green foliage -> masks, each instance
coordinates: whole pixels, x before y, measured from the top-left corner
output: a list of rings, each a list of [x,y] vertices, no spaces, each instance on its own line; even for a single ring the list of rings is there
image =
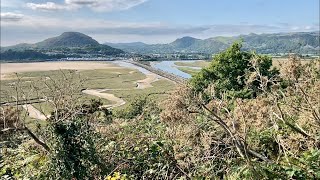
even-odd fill
[[[274,137],[276,136],[276,132],[273,132],[275,131],[271,129],[267,129],[262,131],[256,131],[255,129],[248,131],[248,144],[250,144],[254,150],[263,154],[267,157],[271,158],[275,158],[278,154],[280,150],[279,147],[278,143],[275,141]]]
[[[272,60],[270,57],[254,54],[256,53],[243,51],[241,49],[242,46],[241,43],[236,42],[227,50],[216,55],[209,66],[202,69],[199,73],[192,77],[190,82],[194,89],[196,93],[202,92],[211,85],[215,86],[214,92],[215,92],[214,96],[221,97],[222,93],[228,92],[230,96],[235,97],[247,98],[254,97],[259,91],[259,85],[258,81],[252,83],[250,87],[247,86],[248,76],[251,72],[256,70],[252,68],[252,64],[255,63],[255,65],[263,76],[271,77],[277,75],[277,70],[270,70],[272,64]],[[206,94],[208,98],[211,95]]]
[[[253,162],[252,166],[243,165],[238,168],[240,169],[234,169],[230,176],[234,178],[236,177],[242,179],[297,179],[301,180],[308,179],[320,179],[320,165],[319,161],[320,157],[320,150],[312,150],[301,153],[298,157],[289,157],[283,160],[277,164],[264,164],[257,162]]]
[[[76,115],[62,121],[53,121],[54,119],[50,120],[54,122],[48,124],[46,132],[47,142],[50,148],[48,171],[45,172],[45,177],[49,177],[53,179],[91,179],[95,177],[102,177],[107,175],[107,170],[108,164],[105,164],[98,149],[96,147],[104,141],[95,130],[93,125],[96,123],[93,119],[97,114],[97,112],[103,111],[105,120],[111,113],[106,109],[100,109],[101,101],[93,100],[92,99],[91,104],[85,104],[76,109],[81,110]],[[64,110],[60,110],[58,116],[64,117],[66,113],[71,113]]]
[[[10,50],[3,52],[1,52],[0,56],[2,61],[3,60],[12,60],[16,61],[21,60],[38,60],[55,59],[66,58],[66,56],[61,54],[57,55],[49,55],[36,51],[32,50],[16,51],[10,49]]]
[[[177,168],[177,163],[174,157],[171,140],[165,139],[165,132],[166,126],[159,120],[159,116],[148,116],[146,111],[142,119],[133,119],[113,128],[108,128],[106,135],[110,141],[105,148],[105,152],[106,156],[110,157],[110,162],[119,172],[127,174],[130,178],[128,179],[162,179],[166,177],[171,180],[176,175],[182,174]],[[119,139],[123,139],[120,142]]]
[[[146,111],[148,111],[147,115],[158,114],[159,114],[160,110],[157,106],[156,103],[146,96],[139,96],[134,98],[133,98],[128,106],[125,106],[127,107],[123,109],[119,109],[114,112],[114,116],[118,118],[127,119],[132,119],[138,116],[143,114]]]
[[[60,122],[56,123],[51,127],[47,130],[52,133],[52,137],[50,137],[51,152],[49,162],[48,170],[46,176],[55,179],[70,179],[74,178],[79,179],[83,179],[92,178],[104,172],[106,166],[97,151],[96,146],[99,142],[97,141],[102,139],[95,133],[87,119],[83,118],[76,118],[71,121],[67,122]]]
[[[39,178],[46,169],[46,167],[48,160],[44,153],[33,143],[29,141],[25,141],[16,147],[7,147],[3,146],[0,150],[1,155],[0,156],[0,179],[11,179],[22,179],[27,177],[35,179]]]

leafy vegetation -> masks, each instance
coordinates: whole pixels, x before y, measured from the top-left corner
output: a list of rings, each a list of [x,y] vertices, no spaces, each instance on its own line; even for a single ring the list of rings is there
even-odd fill
[[[69,86],[58,87],[52,84],[54,110],[46,125],[38,126],[32,130],[17,114],[16,109],[1,107],[1,135],[0,176],[7,178],[18,178],[27,177],[35,179],[51,178],[56,179],[320,179],[320,173],[320,60],[302,64],[299,58],[292,57],[277,70],[271,70],[271,58],[242,50],[240,43],[236,43],[228,49],[215,57],[209,66],[191,79],[189,83],[180,86],[163,102],[157,104],[149,97],[138,98],[124,109],[112,112],[101,107],[101,102],[93,101],[89,104],[75,103],[72,94],[76,92]],[[251,96],[242,96],[243,92],[249,92]]]
[[[1,60],[6,60],[6,61],[10,60],[11,61],[28,60],[44,60],[55,59],[66,58],[66,56],[61,54],[55,55],[49,55],[39,52],[33,50],[15,51],[14,51],[10,49],[10,50],[3,52],[1,52],[0,57],[1,55]]]
[[[201,92],[205,89],[210,85],[214,86],[214,90],[215,96],[220,97],[224,93],[230,94],[230,96],[235,97],[247,98],[255,96],[259,91],[258,87],[261,85],[257,82],[250,82],[250,85],[246,84],[251,77],[246,75],[257,70],[261,73],[262,76],[266,76],[268,78],[275,78],[278,73],[276,69],[271,69],[272,63],[272,59],[269,57],[256,54],[252,52],[241,51],[241,43],[234,43],[230,48],[223,52],[215,56],[213,60],[210,65],[206,68],[204,68],[197,74],[192,78],[191,83],[196,92]],[[254,63],[254,67],[252,66]]]

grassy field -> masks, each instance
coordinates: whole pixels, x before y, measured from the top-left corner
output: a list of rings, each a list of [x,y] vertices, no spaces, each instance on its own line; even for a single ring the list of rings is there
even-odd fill
[[[152,83],[152,86],[154,87],[144,89],[140,89],[120,90],[109,90],[104,92],[115,94],[114,95],[123,99],[127,102],[128,102],[132,101],[135,97],[143,96],[147,96],[157,101],[163,100],[170,92],[174,87],[176,85],[172,82],[167,80],[162,79]],[[124,108],[129,104],[127,103],[123,106],[119,107],[116,108],[119,109]]]
[[[178,66],[183,66],[198,67],[202,67],[200,68],[207,67],[209,65],[210,61],[206,61],[200,60],[201,61],[187,62],[189,61],[183,62],[175,62],[174,64]]]
[[[48,87],[55,88],[63,88],[67,90],[72,87],[75,87],[76,94],[74,94],[77,100],[81,102],[88,102],[92,99],[100,99],[105,104],[113,104],[114,102],[106,99],[102,99],[96,96],[88,95],[81,92],[84,89],[104,89],[108,90],[107,93],[111,93],[118,97],[123,98],[126,102],[130,102],[134,97],[148,95],[155,99],[163,99],[166,95],[167,92],[174,88],[175,84],[168,80],[162,79],[152,83],[152,87],[144,89],[136,89],[137,85],[137,81],[145,79],[146,75],[135,69],[120,67],[112,64],[100,69],[83,69],[79,70],[75,69],[71,70],[58,70],[36,71],[38,70],[24,72],[20,72],[16,75],[12,73],[1,74],[1,83],[0,81],[1,89],[1,102],[5,102],[14,101],[16,96],[20,99],[30,99],[38,97],[49,96],[53,93]],[[44,114],[49,115],[52,109],[52,105],[48,102],[43,102],[39,103],[32,103],[33,106]],[[67,65],[71,66],[69,61]]]
[[[178,67],[179,70],[189,74],[193,76],[193,75],[197,74],[200,70],[201,69],[196,69],[188,67]]]

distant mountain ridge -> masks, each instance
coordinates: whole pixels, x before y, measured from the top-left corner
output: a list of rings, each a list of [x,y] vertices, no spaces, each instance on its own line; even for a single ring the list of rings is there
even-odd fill
[[[205,39],[198,39],[191,37],[186,37],[180,38],[170,43],[166,44],[146,44],[141,42],[137,43],[104,43],[110,46],[116,48],[121,49],[127,52],[131,52],[143,54],[154,53],[204,53],[212,54],[217,53],[225,49],[231,45],[234,41],[241,40],[243,41],[243,48],[246,50],[254,50],[260,53],[270,54],[285,53],[291,53],[289,52],[304,54],[319,54],[320,48],[320,43],[319,32],[297,32],[295,33],[285,33],[263,34],[256,34],[242,35],[230,37],[225,37],[221,36]]]
[[[59,36],[47,39],[43,41],[36,43],[35,46],[39,48],[51,48],[70,47],[77,47],[92,46],[96,46],[100,44],[97,41],[90,37],[84,34],[77,32],[64,32]]]
[[[93,47],[97,47],[102,46],[106,48],[115,49],[109,46],[99,44],[99,42],[93,39],[93,38],[82,33],[76,32],[65,32],[60,35],[56,37],[49,38],[40,42],[33,44],[29,44],[25,43],[19,44],[13,46],[3,47],[0,49],[6,50],[10,49],[15,50],[37,49],[47,49],[66,48],[78,48]]]
[[[60,36],[49,38],[43,41],[33,44],[26,44],[26,43],[15,45],[16,46],[1,47],[1,60],[15,61],[24,60],[43,60],[50,59],[73,58],[98,58],[96,57],[108,58],[108,56],[117,56],[125,53],[123,52],[125,51],[102,44],[90,37],[84,34],[77,32],[64,32]]]

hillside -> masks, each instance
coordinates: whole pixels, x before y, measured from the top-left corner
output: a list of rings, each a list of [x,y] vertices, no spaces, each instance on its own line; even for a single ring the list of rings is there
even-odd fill
[[[39,48],[43,48],[47,49],[49,48],[72,47],[77,47],[92,46],[99,45],[99,43],[97,41],[86,35],[78,32],[65,32],[59,36],[47,39],[43,41],[36,43],[35,46]]]
[[[295,33],[288,33],[266,34],[255,34],[243,35],[231,37],[222,37],[222,36],[205,39],[202,40],[190,37],[186,37],[180,38],[171,43],[165,44],[152,44],[150,45],[142,43],[138,45],[131,43],[123,43],[119,44],[109,43],[105,43],[113,47],[121,49],[128,52],[132,52],[145,54],[150,53],[173,53],[177,52],[196,53],[217,53],[224,50],[228,47],[235,41],[239,40],[243,40],[243,48],[246,50],[255,50],[259,53],[271,54],[286,53],[290,52],[304,54],[319,54],[320,46],[319,40],[320,41],[318,32],[299,32]]]
[[[100,44],[92,38],[84,34],[77,32],[64,32],[59,36],[50,38],[40,42],[33,44],[27,44],[25,43],[12,46],[5,47],[1,47],[1,60],[10,60],[17,59],[15,60],[28,59],[42,59],[48,55],[50,55],[45,59],[50,59],[58,57],[102,57],[112,55],[118,55],[124,53],[122,50],[114,48],[104,44]],[[29,56],[30,52],[32,52],[32,56]]]
[[[95,40],[93,38],[82,33],[76,32],[65,32],[60,35],[56,37],[49,38],[40,42],[34,43],[36,44],[31,44],[23,43],[12,46],[2,47],[2,51],[5,51],[10,49],[15,50],[38,49],[49,49],[70,48],[76,48],[95,47],[100,47],[102,46],[106,48],[112,48],[112,47],[105,45],[100,44]]]

